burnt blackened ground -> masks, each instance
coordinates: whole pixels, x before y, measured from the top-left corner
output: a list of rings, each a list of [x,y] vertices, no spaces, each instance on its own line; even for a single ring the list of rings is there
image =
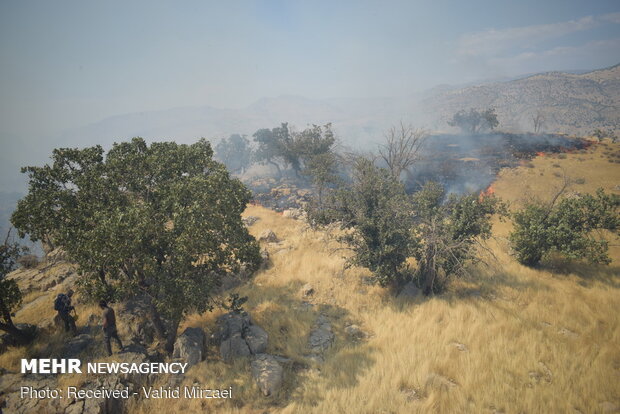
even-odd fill
[[[472,136],[462,135],[436,135],[429,137],[419,162],[408,172],[405,183],[409,192],[417,191],[425,182],[434,181],[442,183],[448,192],[460,194],[483,191],[492,183],[502,168],[517,166],[530,160],[538,154],[566,152],[586,149],[592,142],[587,140],[570,138],[560,135],[534,134],[517,134],[500,133],[496,134],[484,134]]]

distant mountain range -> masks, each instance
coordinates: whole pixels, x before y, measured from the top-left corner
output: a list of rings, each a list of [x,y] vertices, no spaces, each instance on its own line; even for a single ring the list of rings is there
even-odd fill
[[[513,132],[533,131],[532,116],[539,112],[544,116],[544,131],[581,135],[591,133],[596,127],[620,132],[620,64],[609,68],[582,73],[555,72],[543,73],[515,79],[460,87],[440,86],[420,94],[397,98],[365,98],[310,99],[296,96],[282,96],[274,98],[263,98],[248,107],[239,109],[221,109],[208,106],[180,108],[115,116],[65,133],[57,139],[58,145],[80,146],[98,143],[106,145],[135,136],[141,136],[150,140],[169,139],[187,143],[201,137],[215,140],[236,133],[251,135],[259,128],[274,127],[286,121],[300,129],[312,123],[320,124],[332,122],[336,131],[346,145],[365,146],[380,140],[385,130],[400,120],[438,131],[450,130],[446,121],[459,109],[495,107],[500,123],[500,129]]]
[[[432,94],[421,101],[421,106],[430,114],[436,114],[434,121],[437,125],[445,125],[447,121],[456,111],[470,107],[479,108],[496,108],[501,129],[519,132],[533,130],[532,116],[540,112],[545,120],[544,131],[580,135],[589,134],[596,128],[609,129],[620,133],[620,64],[609,68],[583,73],[552,72],[539,74],[505,82],[498,82],[445,90]]]

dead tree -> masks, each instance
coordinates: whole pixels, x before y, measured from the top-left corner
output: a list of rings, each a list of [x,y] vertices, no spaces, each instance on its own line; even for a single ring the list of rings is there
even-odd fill
[[[532,120],[534,128],[534,133],[539,133],[544,125],[545,121],[544,114],[539,110],[533,115],[532,116]]]
[[[390,172],[394,178],[399,179],[402,172],[409,169],[419,158],[419,152],[428,136],[428,132],[422,129],[415,129],[410,125],[406,125],[401,122],[398,127],[391,127],[385,135],[386,142],[379,149],[379,155],[387,165]]]

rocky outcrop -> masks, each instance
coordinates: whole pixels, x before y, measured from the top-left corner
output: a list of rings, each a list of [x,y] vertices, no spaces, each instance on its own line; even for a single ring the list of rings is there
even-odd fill
[[[244,333],[244,338],[247,344],[249,349],[252,354],[258,354],[266,352],[268,341],[268,336],[267,332],[260,327],[256,325],[250,325]]]
[[[248,227],[252,226],[254,224],[258,221],[260,220],[260,218],[255,216],[248,216],[242,218],[242,222]]]
[[[274,356],[266,354],[257,354],[251,362],[251,369],[252,375],[264,396],[274,396],[281,388],[283,380],[283,368]]]
[[[173,358],[180,358],[187,362],[189,367],[197,364],[205,358],[205,335],[203,330],[199,328],[190,328],[185,329],[183,333],[177,337],[177,339],[174,345]]]
[[[271,230],[270,229],[266,229],[259,235],[258,240],[261,242],[273,243],[277,243],[279,240],[275,233]]]
[[[220,353],[223,360],[228,361],[241,357],[246,357],[250,355],[263,353],[266,351],[268,342],[268,334],[260,327],[253,324],[248,314],[237,314],[232,312],[221,316],[218,320],[218,332],[217,336],[220,342]]]
[[[310,351],[314,354],[321,354],[331,346],[335,338],[329,319],[324,315],[320,315],[317,319],[315,326],[309,335],[308,344]]]

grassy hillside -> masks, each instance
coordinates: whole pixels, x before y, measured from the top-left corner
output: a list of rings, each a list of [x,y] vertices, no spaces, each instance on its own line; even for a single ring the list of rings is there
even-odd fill
[[[230,365],[220,361],[216,347],[211,347],[206,361],[193,368],[184,380],[188,385],[197,382],[205,386],[233,387],[233,400],[219,403],[194,400],[151,400],[132,405],[132,412],[143,413],[161,412],[300,413],[353,413],[476,412],[502,413],[539,412],[599,412],[620,407],[620,246],[611,247],[612,264],[603,268],[553,259],[537,270],[521,266],[510,256],[506,239],[511,223],[495,220],[488,265],[473,269],[470,276],[454,283],[446,294],[433,297],[396,298],[390,291],[364,284],[365,269],[344,269],[344,251],[325,231],[313,231],[303,223],[258,206],[249,206],[245,214],[261,218],[250,229],[255,236],[270,228],[282,241],[266,245],[273,263],[235,291],[250,298],[245,306],[257,324],[269,332],[269,353],[287,356],[292,362],[285,371],[285,385],[278,396],[263,398],[250,377],[248,364],[241,360]],[[620,194],[620,144],[599,144],[581,153],[539,156],[527,165],[503,171],[492,187],[497,195],[517,206],[527,197],[550,198],[566,174],[576,182],[569,191],[592,192],[598,187]],[[321,364],[308,357],[307,337],[319,313],[330,318],[337,339]],[[0,356],[0,367],[14,368],[17,358],[59,341],[59,334],[49,334],[27,349],[11,349]],[[218,312],[189,316],[182,326],[200,326],[212,332]],[[52,315],[50,305],[17,316],[18,321],[37,322]],[[48,304],[58,288],[51,288],[46,292],[31,292],[24,303],[32,302],[44,295]],[[367,335],[362,339],[351,338],[344,329],[354,323]],[[95,307],[82,307],[77,325],[84,324]],[[306,283],[314,287],[314,294],[305,297],[300,290]],[[91,358],[101,358],[102,350],[91,353]],[[118,320],[122,337],[124,321]],[[76,377],[62,381],[80,381]]]

